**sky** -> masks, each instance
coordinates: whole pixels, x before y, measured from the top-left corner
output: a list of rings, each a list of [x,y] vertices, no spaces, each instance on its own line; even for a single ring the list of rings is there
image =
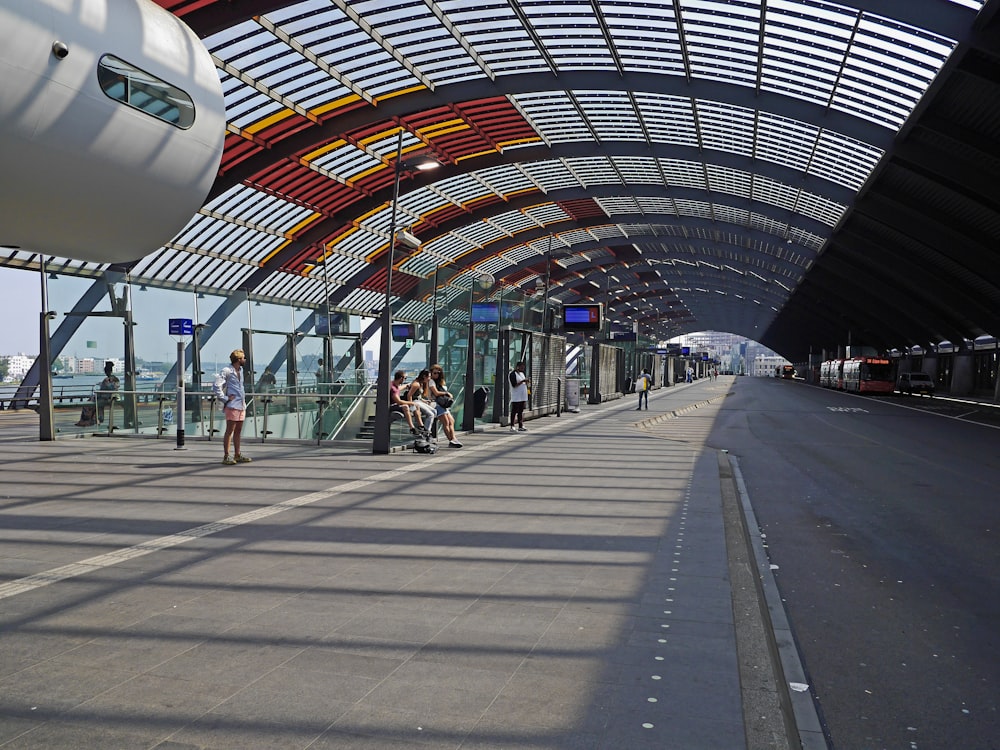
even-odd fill
[[[21,353],[36,354],[39,348],[38,324],[41,305],[40,279],[37,272],[0,267],[0,320],[5,321],[0,327],[0,355]]]
[[[154,289],[143,290],[133,287],[132,309],[134,315],[136,356],[145,361],[174,362],[177,355],[177,338],[169,334],[169,318],[190,318],[196,323],[209,321],[221,298],[208,294],[196,301],[193,294]],[[311,311],[287,305],[241,305],[215,332],[207,330],[202,349],[203,361],[213,369],[215,362],[227,363],[230,350],[242,346],[242,328],[251,326],[258,332],[254,337],[254,351],[261,366],[286,344],[285,332],[299,328]],[[21,353],[36,355],[39,350],[39,328],[41,305],[39,272],[0,267],[0,338],[0,356]],[[103,359],[117,359],[123,356],[124,340],[121,318],[93,316],[83,320],[62,355]],[[67,321],[66,315],[93,280],[57,274],[56,279],[48,279],[49,308],[57,313],[49,325],[52,334]],[[321,354],[322,343],[319,337],[307,336],[299,344],[298,355],[310,367]],[[370,320],[351,319],[351,331],[364,330]],[[340,340],[334,344],[334,355],[342,355],[350,343]],[[379,338],[376,334],[364,347],[378,352]],[[106,296],[97,306],[96,310],[110,310],[110,300]]]

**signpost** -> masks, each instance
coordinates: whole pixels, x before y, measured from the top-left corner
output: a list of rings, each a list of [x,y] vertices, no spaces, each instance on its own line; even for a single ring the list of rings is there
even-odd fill
[[[177,403],[176,407],[177,441],[175,450],[184,450],[185,430],[185,394],[184,375],[186,367],[185,362],[185,354],[186,336],[192,336],[194,332],[193,319],[172,318],[168,320],[169,328],[169,335],[177,337]]]

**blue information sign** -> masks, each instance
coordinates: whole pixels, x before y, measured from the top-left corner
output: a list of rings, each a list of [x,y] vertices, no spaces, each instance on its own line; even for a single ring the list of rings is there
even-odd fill
[[[169,335],[179,335],[183,336],[188,335],[193,335],[193,319],[177,319],[171,318],[169,321]]]

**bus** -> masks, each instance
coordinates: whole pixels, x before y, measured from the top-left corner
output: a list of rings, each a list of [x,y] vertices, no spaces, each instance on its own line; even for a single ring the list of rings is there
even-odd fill
[[[780,374],[781,379],[794,379],[795,375],[795,369],[793,365],[788,364],[781,366]]]
[[[820,373],[820,386],[828,388],[833,388],[839,390],[843,389],[843,368],[845,360],[839,359],[825,361],[821,364]]]
[[[892,393],[895,387],[892,363],[888,358],[874,357],[860,357],[843,361],[843,389],[849,392],[864,393]]]

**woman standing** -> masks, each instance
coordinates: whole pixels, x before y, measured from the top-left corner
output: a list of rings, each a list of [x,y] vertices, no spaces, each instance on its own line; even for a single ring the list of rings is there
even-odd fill
[[[213,389],[215,396],[223,404],[226,423],[226,428],[223,438],[224,459],[222,463],[228,465],[252,462],[250,458],[241,454],[241,435],[247,407],[243,383],[242,369],[246,361],[243,349],[237,349],[230,353],[231,365],[222,369],[214,380]],[[229,452],[231,444],[235,450],[235,456]]]
[[[439,420],[451,447],[461,448],[463,444],[457,440],[455,432],[455,420],[450,411],[450,406],[443,406],[441,402],[450,399],[453,404],[454,397],[447,389],[442,366],[438,364],[433,364],[430,369],[430,379],[428,385],[428,389]]]

